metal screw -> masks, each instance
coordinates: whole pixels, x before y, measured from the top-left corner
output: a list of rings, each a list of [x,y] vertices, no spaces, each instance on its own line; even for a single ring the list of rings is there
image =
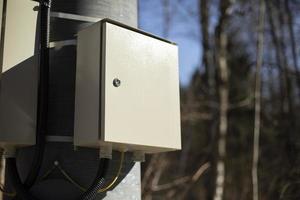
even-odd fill
[[[113,81],[113,85],[116,87],[119,87],[121,85],[121,81],[117,78],[116,77]]]

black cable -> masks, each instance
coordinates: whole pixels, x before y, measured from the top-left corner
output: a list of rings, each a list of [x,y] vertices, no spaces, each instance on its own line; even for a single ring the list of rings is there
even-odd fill
[[[82,194],[80,198],[77,200],[93,200],[97,196],[98,190],[102,188],[104,184],[106,175],[109,167],[110,159],[105,158],[101,158],[100,161],[97,174],[92,184],[87,190],[86,192]]]
[[[45,146],[45,142],[47,126],[48,104],[48,92],[49,70],[49,20],[50,12],[51,0],[44,0],[40,2],[40,44],[39,67],[39,80],[38,95],[37,116],[36,139],[36,143],[34,151],[34,155],[30,170],[24,182],[24,185],[29,188],[34,184],[38,176],[42,162]]]

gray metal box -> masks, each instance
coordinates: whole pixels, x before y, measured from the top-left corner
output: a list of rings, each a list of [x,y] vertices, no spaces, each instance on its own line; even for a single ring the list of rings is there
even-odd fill
[[[4,24],[2,32],[3,33],[1,43],[3,50],[1,57],[2,63],[1,62],[0,106],[0,147],[15,146],[20,146],[35,145],[35,140],[37,97],[38,73],[38,58],[34,55],[36,38],[37,16],[38,12],[34,8],[39,4],[36,2],[25,0],[8,0],[5,9]]]
[[[178,49],[177,45],[157,37],[111,20],[105,19],[83,30],[78,33],[76,83],[75,118],[75,125],[74,142],[76,146],[97,147],[108,144],[118,150],[139,151],[147,153],[151,153],[181,149],[180,111],[179,88],[178,55]]]

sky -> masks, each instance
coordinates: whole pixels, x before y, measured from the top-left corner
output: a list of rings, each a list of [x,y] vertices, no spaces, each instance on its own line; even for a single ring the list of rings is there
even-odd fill
[[[178,0],[170,0],[170,7],[171,19],[169,33],[166,39],[167,39],[178,44],[179,48],[179,58],[180,80],[181,86],[185,87],[188,85],[192,75],[199,66],[202,58],[202,50],[200,47],[200,38],[198,29],[199,29],[197,16],[192,13],[197,13],[196,0],[180,1],[183,3],[178,4]],[[139,28],[145,31],[164,38],[163,32],[164,22],[164,17],[163,0],[139,0]]]

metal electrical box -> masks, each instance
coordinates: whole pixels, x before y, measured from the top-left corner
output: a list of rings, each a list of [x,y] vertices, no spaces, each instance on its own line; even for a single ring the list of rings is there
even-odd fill
[[[35,55],[37,18],[38,12],[36,8],[38,4],[37,2],[26,0],[7,0],[3,5],[3,9],[1,37],[1,62],[0,99],[0,147],[34,145],[35,141],[37,98],[38,72],[38,60]]]
[[[181,149],[180,107],[179,88],[178,49],[177,45],[168,41],[108,19],[104,19],[78,33],[75,112],[75,125],[74,142],[76,146],[95,147],[110,144],[113,149],[151,153],[175,150]]]

